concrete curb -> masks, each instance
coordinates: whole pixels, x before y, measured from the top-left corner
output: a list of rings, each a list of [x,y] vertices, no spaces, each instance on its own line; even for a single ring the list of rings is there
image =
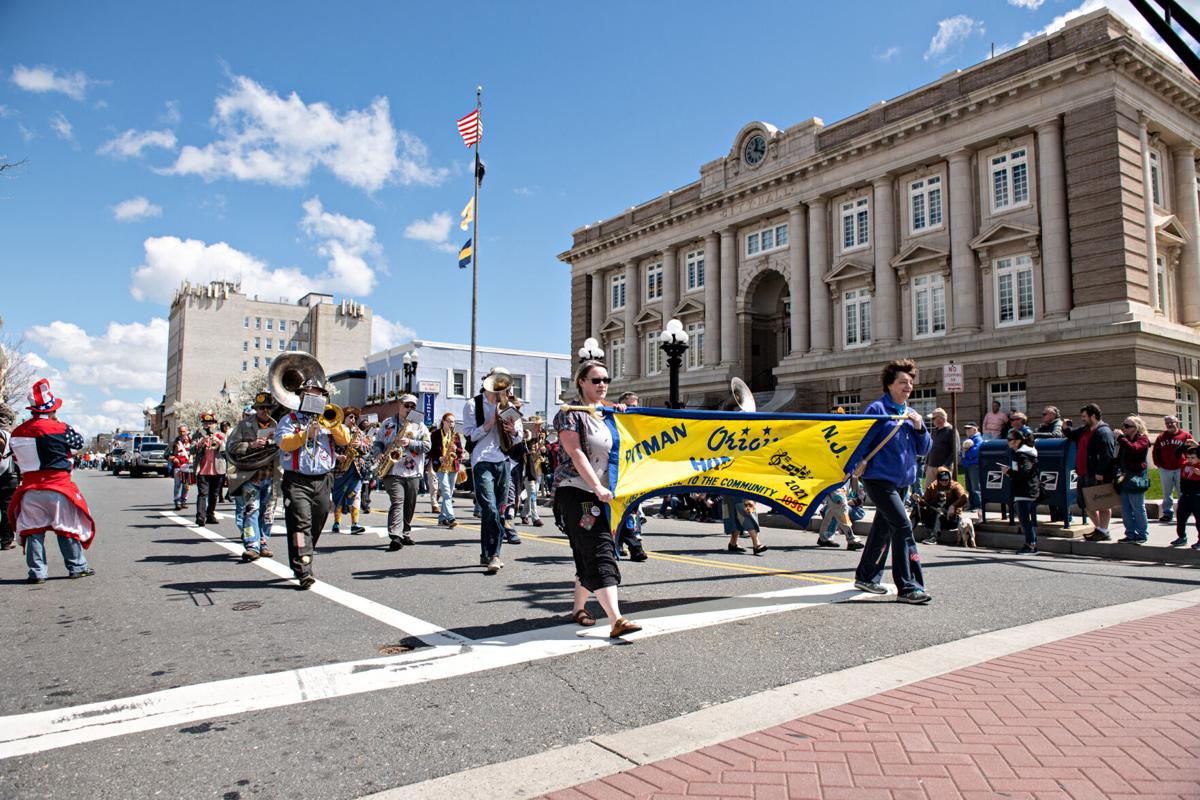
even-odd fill
[[[1096,609],[949,642],[790,684],[650,725],[598,737],[545,752],[364,796],[373,800],[427,800],[481,796],[492,798],[531,798],[692,751],[860,699],[1026,649],[1138,619],[1200,605],[1200,589]]]

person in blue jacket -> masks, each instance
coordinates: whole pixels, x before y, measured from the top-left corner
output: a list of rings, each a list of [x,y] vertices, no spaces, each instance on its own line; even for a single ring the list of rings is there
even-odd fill
[[[960,464],[964,468],[969,501],[968,510],[974,512],[982,509],[979,460],[980,450],[983,440],[977,425],[973,422],[968,422],[964,428],[964,433],[962,439],[962,450]]]
[[[898,591],[898,601],[911,604],[926,604],[932,599],[925,590],[918,551],[904,501],[917,473],[917,457],[926,453],[931,445],[931,438],[919,412],[909,407],[907,401],[913,390],[917,374],[917,365],[910,359],[890,361],[880,373],[884,395],[868,406],[864,414],[900,417],[876,425],[861,446],[865,455],[872,453],[861,479],[862,485],[875,506],[875,517],[855,575],[855,587],[871,594],[888,594],[880,584],[890,548],[892,552],[892,577]]]

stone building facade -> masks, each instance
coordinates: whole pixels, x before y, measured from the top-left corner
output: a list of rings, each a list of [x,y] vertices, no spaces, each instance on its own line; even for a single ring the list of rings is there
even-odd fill
[[[371,309],[351,300],[334,301],[333,295],[309,293],[296,303],[262,301],[241,293],[239,284],[219,281],[198,285],[185,282],[175,294],[170,308],[163,428],[167,436],[173,437],[179,426],[173,409],[178,402],[202,401],[217,397],[222,389],[235,394],[242,382],[269,369],[272,359],[284,352],[305,351],[315,355],[328,375],[345,369],[361,368],[371,344]],[[182,421],[193,426],[194,420]]]
[[[574,231],[572,248],[559,257],[572,267],[572,350],[594,335],[606,349],[620,385],[659,405],[666,400],[668,372],[655,338],[668,319],[678,318],[692,335],[680,386],[689,406],[711,406],[727,397],[729,378],[740,375],[755,390],[762,408],[812,411],[863,407],[880,394],[879,367],[890,358],[913,357],[923,367],[914,404],[927,409],[950,402],[941,389],[940,367],[951,360],[965,366],[966,390],[959,398],[960,418],[981,416],[991,399],[1035,411],[1054,403],[1073,416],[1083,402],[1097,401],[1110,417],[1137,412],[1159,427],[1162,415],[1179,409],[1194,432],[1200,355],[1200,257],[1196,161],[1200,135],[1200,83],[1104,9],[1001,55],[828,126],[814,118],[783,130],[755,121],[740,130],[727,155],[700,167],[700,179],[612,218]]]

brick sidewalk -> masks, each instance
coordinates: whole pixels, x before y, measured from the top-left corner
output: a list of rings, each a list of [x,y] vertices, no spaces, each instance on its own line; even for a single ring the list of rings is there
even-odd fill
[[[786,798],[922,800],[948,798],[1068,800],[1133,798],[1200,798],[1200,613],[1191,609],[1159,615],[1055,642],[916,683],[707,748],[547,795],[552,800],[707,797],[782,800]]]

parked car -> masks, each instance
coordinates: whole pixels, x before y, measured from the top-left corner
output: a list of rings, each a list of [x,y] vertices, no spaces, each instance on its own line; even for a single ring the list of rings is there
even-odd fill
[[[128,469],[127,460],[127,449],[118,447],[113,449],[106,455],[104,463],[104,469],[109,470],[114,476],[118,475],[124,469]]]
[[[130,472],[132,477],[139,478],[149,472],[155,472],[164,477],[170,475],[170,466],[167,461],[166,454],[167,445],[159,442],[141,444],[135,452],[130,465]]]

